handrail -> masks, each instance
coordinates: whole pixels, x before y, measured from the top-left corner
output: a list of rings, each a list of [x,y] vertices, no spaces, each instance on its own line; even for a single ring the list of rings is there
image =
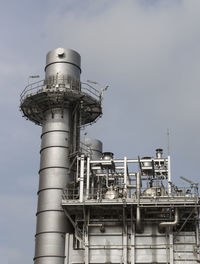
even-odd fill
[[[81,93],[81,91],[84,93],[93,97],[96,97],[97,100],[101,102],[101,96],[100,91],[99,91],[90,85],[86,83],[77,81],[77,80],[61,77],[63,78],[54,78],[47,80],[41,80],[27,85],[24,89],[20,95],[20,102],[22,103],[24,99],[28,96],[33,92],[37,93],[38,92],[45,87],[49,87],[49,88],[54,85],[58,85],[59,86],[64,85],[64,88],[69,89],[67,90],[75,91],[79,93]],[[67,88],[66,86],[67,84]],[[75,88],[76,86],[76,90]]]
[[[44,80],[40,80],[40,81],[35,82],[27,85],[21,93],[20,95],[20,99],[21,103],[22,101],[26,96],[26,95],[28,92],[36,89],[43,86],[44,84]]]

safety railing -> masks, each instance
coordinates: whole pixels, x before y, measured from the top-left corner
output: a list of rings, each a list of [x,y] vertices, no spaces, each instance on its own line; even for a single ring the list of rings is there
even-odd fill
[[[174,189],[170,195],[167,191],[167,190],[160,188],[154,189],[156,188],[141,188],[140,199],[144,199],[146,200],[151,199],[155,199],[155,198],[162,201],[163,199],[171,201],[172,198],[182,199],[183,198],[184,200],[191,199],[198,199],[199,195],[198,194],[198,190],[194,190],[193,188],[181,187],[174,191]],[[107,193],[108,189],[106,188],[91,188],[88,190],[84,189],[83,195],[85,196],[84,200],[96,200],[109,199],[108,196],[111,195],[112,199],[130,199],[137,200],[137,196],[136,189],[131,189],[133,190],[127,189],[113,190],[113,193]],[[63,199],[68,200],[78,200],[80,196],[79,195],[79,188],[65,188],[63,192]]]
[[[40,81],[35,82],[27,85],[24,89],[20,95],[20,102],[22,103],[25,98],[31,94],[36,92],[40,92],[38,91],[43,87],[44,83],[44,80],[40,80]]]
[[[84,190],[84,197],[88,199],[96,199],[94,200],[104,199],[106,191],[106,190],[104,187],[103,189],[93,188],[94,189],[90,189],[88,193],[86,195],[86,190]],[[79,198],[79,189],[77,188],[65,188],[63,191],[63,199],[66,200],[78,200]]]
[[[59,88],[64,89],[66,89],[66,91],[72,91],[78,93],[83,93],[92,97],[101,102],[102,98],[101,97],[101,93],[96,89],[89,84],[87,83],[82,83],[70,77],[57,77],[53,76],[47,80],[41,80],[27,85],[20,95],[20,102],[22,103],[26,97],[36,93],[43,92],[45,88],[46,89],[50,90],[52,87],[56,87],[59,91]]]

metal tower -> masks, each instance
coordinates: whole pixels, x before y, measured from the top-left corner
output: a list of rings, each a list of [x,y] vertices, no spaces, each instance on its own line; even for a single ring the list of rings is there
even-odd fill
[[[80,55],[75,51],[68,49],[59,48],[49,52],[46,57],[45,80],[29,84],[24,90],[21,95],[20,107],[25,117],[37,124],[42,126],[40,158],[40,167],[39,174],[40,178],[38,194],[37,223],[35,242],[35,255],[34,260],[35,264],[63,264],[65,256],[65,234],[71,232],[71,225],[64,214],[61,204],[63,188],[71,182],[71,171],[73,167],[73,160],[80,149],[80,127],[95,121],[102,114],[101,101],[101,96],[99,92],[89,85],[82,87],[80,80],[80,75],[81,71],[80,64]]]

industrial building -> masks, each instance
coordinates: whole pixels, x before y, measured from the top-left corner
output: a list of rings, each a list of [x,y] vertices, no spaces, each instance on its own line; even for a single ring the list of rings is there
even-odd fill
[[[80,82],[81,66],[81,59],[79,54],[74,50],[59,48],[49,52],[46,58],[45,79],[28,85],[21,94],[20,108],[24,116],[36,124],[41,125],[42,129],[41,140],[38,200],[34,264],[41,264],[123,264],[184,264],[193,264],[200,263],[199,238],[199,205],[198,184],[182,177],[188,183],[188,187],[182,188],[174,185],[171,175],[170,162],[170,156],[163,157],[163,149],[156,149],[154,157],[139,157],[135,152],[135,156],[116,159],[112,152],[104,152],[102,142],[97,139],[85,139],[83,144],[80,138],[80,130],[83,126],[94,123],[102,114],[102,98],[103,90],[98,90],[89,83]]]

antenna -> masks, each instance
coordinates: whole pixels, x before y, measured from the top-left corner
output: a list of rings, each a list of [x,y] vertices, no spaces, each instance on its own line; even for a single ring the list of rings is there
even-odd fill
[[[167,128],[167,145],[168,157],[170,154],[170,135],[169,128]]]

